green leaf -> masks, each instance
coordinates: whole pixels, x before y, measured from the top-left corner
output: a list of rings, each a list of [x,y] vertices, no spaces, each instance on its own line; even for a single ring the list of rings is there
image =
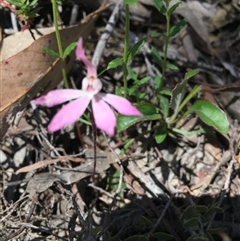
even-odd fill
[[[195,208],[191,206],[188,206],[184,211],[180,218],[180,219],[183,223],[184,220],[188,220],[192,218],[192,217],[196,217],[197,216],[197,212]]]
[[[185,228],[191,228],[198,224],[198,218],[196,217],[192,217],[194,218],[191,218],[184,222],[183,225]]]
[[[147,93],[140,93],[139,98],[141,100],[145,100],[145,98],[147,95]]]
[[[227,134],[229,130],[229,123],[226,114],[218,107],[209,101],[205,100],[197,100],[193,105],[190,110],[196,113],[200,119],[208,125],[213,127],[219,132],[223,134]]]
[[[198,71],[200,70],[194,69],[192,70],[191,70],[186,73],[185,74],[184,79],[187,80],[191,78],[200,72]]]
[[[144,216],[141,216],[141,218],[144,224],[147,224],[145,225],[151,228],[154,226],[152,222],[153,221],[151,221]]]
[[[133,59],[134,56],[138,53],[141,48],[145,43],[147,38],[144,38],[140,40],[135,44],[134,45],[130,50],[129,50],[127,58],[129,60]]]
[[[37,3],[39,0],[32,0],[34,1],[30,2],[29,6],[32,7],[34,7]]]
[[[187,241],[209,241],[208,238],[204,237],[195,237],[193,236],[189,238],[188,237]]]
[[[115,169],[116,168],[111,168],[110,167],[109,172],[107,176],[107,182],[106,189],[107,191],[111,191],[116,192],[118,188],[120,176],[120,171]],[[126,189],[126,185],[123,181],[121,188],[121,192],[120,195],[122,196],[125,189]]]
[[[124,0],[124,4],[133,5],[134,5],[138,4],[139,0]]]
[[[131,69],[133,68],[127,67],[128,72],[128,76],[129,75],[131,79],[133,79],[135,83],[138,81],[138,74]]]
[[[135,86],[130,87],[128,90],[128,93],[131,97],[131,95],[135,95],[138,88],[139,87],[135,85]]]
[[[166,15],[167,11],[166,7],[164,6],[166,5],[164,5],[162,0],[153,0],[153,3],[155,7],[158,11],[164,15]]]
[[[187,137],[190,137],[195,134],[197,135],[201,135],[201,134],[205,133],[204,129],[200,128],[198,130],[190,131],[184,130],[182,129],[172,128],[172,131],[176,133],[180,134]]]
[[[171,235],[163,232],[155,232],[157,233],[153,233],[152,236],[157,239],[163,241],[173,240],[174,238],[175,237]]]
[[[8,0],[7,2],[11,4],[16,6],[17,7],[21,8],[23,5],[24,4],[15,0]]]
[[[173,15],[172,14],[181,3],[182,2],[178,2],[176,3],[172,6],[171,6],[169,10],[168,8],[167,15],[169,16]]]
[[[161,67],[162,67],[164,63],[162,58],[155,47],[151,47],[153,48],[151,49],[152,55],[157,64]]]
[[[152,78],[149,76],[147,76],[145,77],[138,81],[140,82],[138,83],[139,85],[140,86],[145,84]]]
[[[76,42],[69,44],[65,49],[63,55],[63,59],[65,59],[69,54],[70,56],[70,53],[74,50],[77,45],[77,42]]]
[[[60,57],[58,53],[51,49],[46,48],[42,48],[42,51],[50,56],[59,58]]]
[[[135,235],[131,237],[130,237],[124,240],[127,241],[148,241],[148,240],[145,236],[141,235]]]
[[[204,217],[207,219],[211,218],[212,215],[216,213],[224,213],[224,210],[221,208],[214,205],[215,206],[211,206],[205,214]]]
[[[167,64],[166,67],[168,69],[175,70],[179,70],[179,69],[176,65],[172,64]]]
[[[164,34],[163,33],[155,32],[153,33],[152,34],[151,32],[150,37],[155,38],[159,38],[160,36],[164,36]]]
[[[121,89],[117,86],[115,88],[115,94],[119,96],[123,96]]]
[[[203,205],[197,205],[195,206],[196,210],[200,213],[204,213],[207,212],[208,208],[207,206]]]
[[[187,20],[186,19],[182,19],[182,20],[178,22],[178,23],[174,25],[170,28],[170,32],[169,33],[170,37],[172,37],[178,33],[179,33],[182,28],[187,24]]]
[[[186,79],[180,83],[176,85],[172,92],[172,95],[170,103],[170,107],[173,109],[174,113],[174,120],[178,113],[178,109],[186,93],[186,85],[188,80]]]
[[[157,90],[161,88],[162,84],[162,77],[161,77],[158,75],[156,75],[155,78],[155,89],[157,89]]]
[[[169,97],[168,97],[164,95],[158,95],[158,96],[160,102],[160,106],[164,116],[165,121],[166,120],[169,114]]]
[[[163,126],[159,127],[155,135],[155,141],[159,144],[161,143],[166,139],[168,131],[167,130],[166,126]]]
[[[150,120],[158,120],[162,117],[161,116],[158,112],[157,108],[154,105],[150,104],[140,104],[136,106],[137,108],[143,115],[142,117],[136,116],[126,116],[119,114],[117,118],[117,131],[120,132],[137,123],[141,121]]]
[[[113,60],[108,63],[107,70],[119,67],[120,66],[122,66],[123,62],[122,58],[117,58]]]
[[[160,95],[165,95],[171,97],[172,96],[172,92],[171,91],[166,89],[163,89],[158,92]]]
[[[210,233],[208,231],[207,235],[208,241],[214,241],[214,239]],[[220,230],[219,229],[219,231],[220,231]]]

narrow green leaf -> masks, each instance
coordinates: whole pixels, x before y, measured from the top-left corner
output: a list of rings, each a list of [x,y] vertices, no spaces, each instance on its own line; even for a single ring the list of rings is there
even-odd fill
[[[135,235],[131,237],[130,237],[124,240],[127,241],[148,241],[148,240],[145,236],[141,235]]]
[[[157,64],[161,67],[163,66],[163,59],[162,58],[155,47],[152,47],[151,51],[152,53],[152,55]]]
[[[204,217],[207,219],[211,218],[211,216],[215,213],[224,213],[224,210],[221,208],[214,205],[210,207],[209,207],[208,211],[205,213]]]
[[[51,49],[46,48],[42,48],[42,51],[50,56],[59,58],[60,57],[58,53]]]
[[[185,241],[209,241],[208,238],[204,237],[196,237],[192,236],[190,237]]]
[[[134,80],[134,82],[138,80],[138,74],[131,69],[133,68],[127,67],[128,73],[128,74],[130,77],[130,78]]]
[[[150,104],[140,104],[136,106],[139,111],[143,114],[143,117],[133,116],[126,116],[119,114],[117,118],[117,131],[120,132],[137,123],[141,121],[150,120],[158,120],[162,117],[161,116],[158,112],[157,108],[154,105]]]
[[[184,79],[187,80],[191,78],[200,72],[198,71],[200,70],[194,69],[192,70],[191,70],[186,73],[185,74]]]
[[[183,226],[186,228],[191,228],[198,224],[198,218],[196,217],[192,217],[194,218],[191,218],[184,222]]]
[[[161,143],[166,139],[168,131],[167,130],[166,126],[163,126],[159,127],[155,135],[155,141],[159,144]]]
[[[210,233],[208,231],[207,235],[208,241],[214,241],[214,239]]]
[[[171,97],[172,96],[172,92],[169,90],[165,89],[161,89],[159,92],[160,95],[165,95]]]
[[[135,5],[138,4],[139,0],[124,0],[124,4],[127,4],[131,6],[131,5]]]
[[[196,209],[194,207],[190,206],[188,206],[184,211],[180,218],[180,219],[183,223],[184,220],[188,220],[193,217],[196,217],[197,215]]]
[[[193,136],[194,134],[196,135],[200,135],[204,133],[205,133],[204,129],[200,128],[198,130],[190,131],[184,130],[182,129],[172,128],[172,132],[173,131],[176,133],[178,133],[184,136],[189,137]]]
[[[180,83],[176,85],[172,92],[172,96],[171,98],[170,105],[174,112],[173,117],[174,115],[174,120],[178,113],[178,109],[186,93],[186,90],[187,78]]]
[[[17,1],[11,0],[6,1],[11,4],[16,6],[17,7],[21,8],[23,5],[23,3]]]
[[[140,78],[138,85],[139,83],[139,86],[146,84],[151,78],[150,76],[147,76],[145,77],[141,79]]]
[[[182,28],[187,24],[187,20],[185,19],[183,19],[176,24],[171,27],[169,33],[170,37],[172,37],[178,33],[179,33]]]
[[[167,64],[166,67],[168,69],[175,70],[179,70],[179,69],[176,65],[172,64]]]
[[[29,6],[32,7],[37,4],[37,2],[40,0],[32,0],[34,1],[30,2]]]
[[[164,34],[163,33],[155,32],[156,33],[152,33],[150,36],[153,38],[159,38],[160,36],[164,36]]]
[[[165,95],[161,95],[163,94],[159,95],[158,96],[160,102],[160,106],[164,116],[165,121],[166,120],[169,114],[169,97],[168,97]]]
[[[166,5],[164,5],[162,0],[153,0],[153,3],[155,7],[158,11],[164,15],[166,15],[167,11],[166,7],[164,6]]]
[[[176,3],[172,6],[171,6],[169,10],[168,8],[167,15],[169,16],[173,15],[172,14],[181,3],[182,2],[178,2]]]
[[[134,45],[130,50],[129,50],[127,59],[129,60],[133,59],[134,56],[138,53],[141,48],[145,43],[147,38],[144,38],[140,40],[135,44]]]
[[[158,75],[156,75],[155,78],[155,89],[157,90],[161,88],[162,84],[162,78]]]
[[[195,209],[196,207],[196,209],[199,213],[203,213],[207,212],[208,208],[207,206],[203,205],[196,205]]]
[[[197,100],[193,105],[190,110],[196,113],[200,119],[208,125],[213,127],[218,131],[223,134],[227,134],[229,130],[229,123],[226,114],[218,107],[209,101],[205,100]]]
[[[117,58],[113,60],[108,63],[107,70],[119,67],[120,66],[122,66],[123,62],[124,61],[120,58]]]
[[[174,237],[174,236],[171,235],[163,232],[155,232],[157,233],[153,233],[152,236],[157,239],[163,241],[167,241],[176,239]]]
[[[69,54],[70,56],[70,53],[74,50],[77,45],[77,42],[76,42],[69,44],[65,49],[63,55],[63,59],[65,59]]]
[[[145,225],[151,228],[154,226],[152,222],[153,221],[151,221],[147,218],[145,216],[141,216],[141,218],[144,224],[147,224]]]

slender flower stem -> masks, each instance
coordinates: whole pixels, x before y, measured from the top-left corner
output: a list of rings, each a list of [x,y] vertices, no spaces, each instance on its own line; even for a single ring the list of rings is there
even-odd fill
[[[166,67],[167,56],[168,48],[169,41],[170,35],[170,17],[167,13],[166,16],[166,39],[164,51],[164,59],[162,69],[162,77],[163,81],[165,79]]]
[[[58,25],[58,13],[56,0],[52,0],[53,16],[55,30],[57,42],[59,52],[60,60],[61,58],[62,72],[65,87],[68,88],[69,88],[69,86],[67,78],[67,74],[66,67],[63,56],[63,50],[62,45],[61,38]]]
[[[90,113],[92,124],[93,140],[94,147],[93,145],[94,153],[94,161],[93,176],[93,183],[94,181],[94,176],[96,172],[97,152],[97,148],[96,150],[97,146],[96,140],[97,136],[97,130],[94,117],[93,112]]]
[[[124,90],[124,96],[126,99],[127,95],[127,87],[128,89],[127,82],[127,64],[128,58],[129,40],[130,23],[129,14],[129,5],[127,4],[125,4],[125,38],[124,47],[123,64],[123,72]]]

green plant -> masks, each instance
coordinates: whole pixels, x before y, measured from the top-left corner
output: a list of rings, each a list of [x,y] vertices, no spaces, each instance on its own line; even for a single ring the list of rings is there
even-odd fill
[[[144,117],[118,116],[118,132],[120,132],[140,121],[146,121],[159,120],[156,126],[150,130],[143,133],[136,138],[139,138],[147,133],[152,132],[157,143],[163,142],[168,135],[172,135],[181,134],[187,136],[194,134],[200,134],[205,132],[205,130],[201,128],[190,132],[175,128],[176,123],[180,120],[187,117],[188,115],[195,114],[204,122],[218,131],[223,134],[227,134],[229,129],[229,124],[225,113],[219,108],[210,102],[205,100],[197,100],[191,105],[189,105],[190,102],[201,90],[200,86],[195,86],[187,95],[187,84],[189,79],[198,74],[198,70],[191,70],[186,73],[183,81],[175,86],[175,88],[171,90],[163,89],[163,84],[166,80],[166,71],[177,70],[179,67],[167,62],[168,45],[170,38],[176,35],[187,23],[186,18],[171,26],[170,23],[171,16],[180,4],[180,2],[171,5],[171,0],[165,0],[161,1],[157,0],[153,0],[154,5],[159,12],[166,17],[166,34],[156,33],[151,37],[158,37],[160,36],[165,38],[164,55],[162,58],[156,48],[152,47],[151,51],[153,58],[160,68],[162,72],[161,76],[157,75],[155,77],[155,95],[153,100],[149,102],[145,99],[146,95],[146,92],[142,92],[142,87],[146,86],[150,79],[149,75],[139,80],[137,73],[127,66],[128,61],[133,59],[134,56],[139,53],[140,50],[147,40],[147,38],[140,39],[130,50],[126,43],[124,49],[124,55],[122,59],[121,58],[115,59],[109,63],[106,69],[116,68],[122,65],[123,67],[123,74],[124,90],[117,88],[116,93],[120,95],[124,92],[124,96],[132,96],[136,98],[137,102],[137,108],[143,113]],[[125,1],[126,7],[125,16],[126,14],[126,32],[125,43],[129,30],[129,19],[128,4],[136,4],[138,1]],[[128,139],[125,143],[124,150],[130,146],[134,141],[134,139]],[[127,74],[133,81],[133,85],[128,88],[127,79]]]
[[[210,229],[209,230],[208,225],[211,220],[211,218],[212,214],[217,213],[223,213],[223,209],[220,208],[214,205],[213,205],[209,207],[202,205],[198,205],[194,206],[188,206],[183,213],[180,218],[180,221],[182,221],[183,225],[186,230],[188,230],[192,231],[193,235],[186,240],[189,241],[214,241],[213,234],[217,234],[221,231],[219,228],[215,229]]]
[[[38,0],[28,1],[30,0],[10,0],[6,1],[10,4],[6,4],[3,0],[0,0],[0,4],[3,4],[13,12],[15,13],[18,18],[25,22],[25,25],[22,26],[22,31],[23,31],[28,28],[29,28],[32,23],[33,19],[37,17],[38,15],[39,10],[41,9],[40,7],[36,7],[38,2]],[[10,5],[14,5],[16,7],[14,7]]]

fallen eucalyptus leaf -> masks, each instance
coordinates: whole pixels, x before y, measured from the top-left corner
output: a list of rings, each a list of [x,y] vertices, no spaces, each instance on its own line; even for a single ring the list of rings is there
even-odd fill
[[[0,139],[2,139],[17,113],[21,112],[39,92],[51,90],[62,80],[61,63],[60,59],[54,58],[41,51],[43,47],[57,51],[57,44],[54,31],[53,33],[48,34],[41,37],[35,41],[27,48],[15,55],[1,62],[0,63],[1,75],[0,94],[1,92],[0,109]],[[84,18],[81,24],[61,30],[62,42],[63,48],[65,48],[71,43],[77,41],[81,35],[85,40],[90,33],[99,14],[101,12],[107,8],[103,7]],[[67,72],[72,67],[75,59],[74,53],[72,53],[66,61]]]

